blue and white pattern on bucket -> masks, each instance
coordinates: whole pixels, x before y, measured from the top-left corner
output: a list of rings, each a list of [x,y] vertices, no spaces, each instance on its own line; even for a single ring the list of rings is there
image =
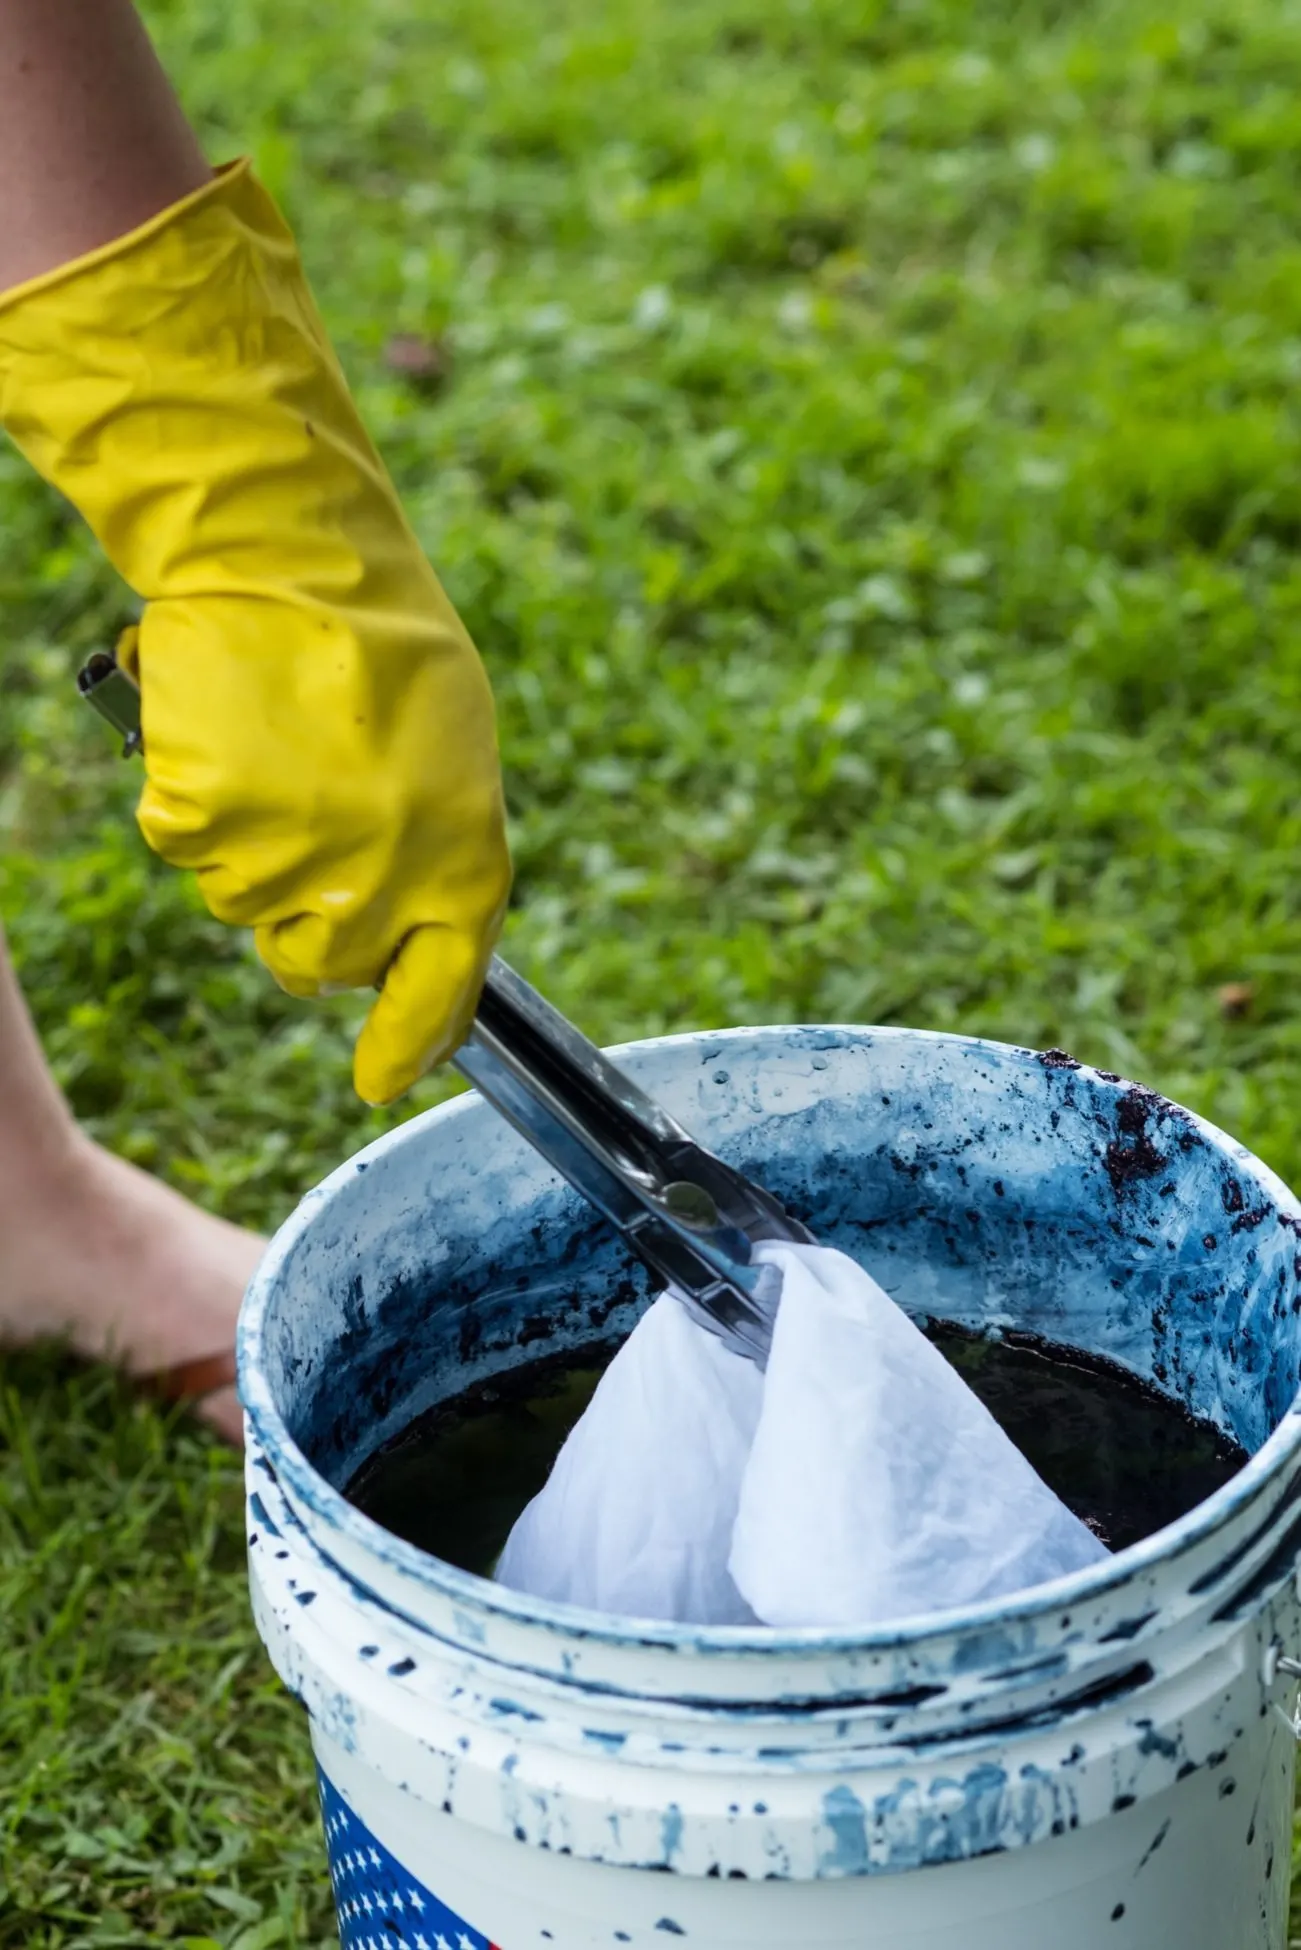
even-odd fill
[[[348,1805],[318,1768],[318,1784],[342,1950],[493,1950],[486,1937],[470,1927],[400,1865]]]

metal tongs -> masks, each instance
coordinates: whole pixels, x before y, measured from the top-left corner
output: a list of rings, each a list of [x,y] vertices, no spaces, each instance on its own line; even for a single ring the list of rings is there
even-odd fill
[[[770,1194],[705,1148],[501,959],[494,956],[470,1037],[451,1061],[461,1073],[582,1194],[614,1225],[631,1251],[678,1294],[701,1325],[718,1335],[735,1350],[765,1367],[781,1286],[779,1269],[754,1263],[753,1246],[763,1240],[812,1241],[813,1235]]]
[[[627,1247],[679,1296],[696,1320],[738,1353],[765,1367],[782,1283],[778,1268],[756,1264],[752,1248],[761,1241],[813,1242],[813,1236],[777,1199],[695,1141],[684,1128],[501,959],[494,956],[469,1038],[452,1060],[455,1067],[618,1231]],[[109,652],[98,652],[78,675],[80,693],[124,738],[124,757],[142,750],[138,689]]]

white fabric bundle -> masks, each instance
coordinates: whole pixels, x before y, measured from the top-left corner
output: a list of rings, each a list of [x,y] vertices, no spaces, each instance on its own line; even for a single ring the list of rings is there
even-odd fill
[[[646,1619],[720,1625],[864,1627],[1010,1594],[1095,1563],[1108,1551],[1047,1487],[952,1367],[871,1277],[841,1253],[825,1248],[768,1244],[759,1254],[781,1268],[784,1286],[766,1375],[697,1326],[672,1294],[658,1299],[611,1363],[542,1490],[516,1523],[496,1572],[499,1581],[537,1596]]]

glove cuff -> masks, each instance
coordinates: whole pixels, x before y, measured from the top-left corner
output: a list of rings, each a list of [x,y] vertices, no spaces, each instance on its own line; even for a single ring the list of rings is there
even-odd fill
[[[147,247],[155,238],[209,203],[228,200],[232,188],[252,174],[251,158],[241,157],[218,167],[209,181],[133,229],[84,254],[0,293],[0,356],[3,356],[7,315],[68,284],[90,276],[102,266],[112,265]]]
[[[126,581],[147,601],[220,592],[282,597],[291,589],[332,605],[354,593],[361,573],[356,545],[341,559],[332,538],[388,531],[404,549],[408,533],[391,486],[358,418],[311,294],[291,231],[244,159],[135,232],[0,299],[0,422],[37,470],[77,507]]]

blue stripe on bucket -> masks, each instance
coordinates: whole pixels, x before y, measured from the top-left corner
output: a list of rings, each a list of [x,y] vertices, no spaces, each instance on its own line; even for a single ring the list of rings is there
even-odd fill
[[[494,1950],[488,1939],[457,1916],[388,1852],[317,1767],[318,1786],[342,1950]]]

